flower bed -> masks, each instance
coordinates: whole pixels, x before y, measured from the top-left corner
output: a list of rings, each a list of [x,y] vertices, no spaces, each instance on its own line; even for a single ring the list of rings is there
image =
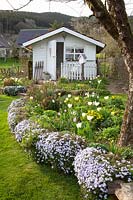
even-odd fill
[[[114,154],[110,154],[106,151],[100,148],[95,147],[90,147],[86,148],[87,144],[83,138],[86,138],[88,142],[95,142],[112,144],[117,141],[118,136],[122,120],[122,116],[124,111],[124,101],[118,96],[101,96],[97,93],[91,92],[85,92],[80,95],[72,95],[72,93],[62,95],[61,93],[52,93],[52,89],[48,90],[44,86],[44,90],[33,90],[34,94],[33,96],[31,95],[27,101],[24,99],[17,100],[12,102],[8,109],[8,120],[11,130],[15,135],[18,142],[26,149],[34,151],[34,155],[38,163],[50,163],[51,167],[58,168],[67,174],[75,172],[82,189],[86,197],[91,200],[96,199],[107,199],[108,193],[108,182],[118,179],[123,179],[127,181],[132,181],[132,175],[130,171],[133,171],[132,166],[128,161],[118,159]],[[130,148],[129,150],[128,155],[130,154]]]

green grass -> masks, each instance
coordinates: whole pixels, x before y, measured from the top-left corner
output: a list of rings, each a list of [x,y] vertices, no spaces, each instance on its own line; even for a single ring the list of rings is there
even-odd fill
[[[7,68],[18,67],[20,64],[18,59],[12,58],[7,58],[7,59],[5,62],[4,59],[0,59],[0,68]]]
[[[0,99],[0,200],[82,200],[77,180],[72,176],[67,176],[56,171],[51,169],[50,167],[46,166],[37,165],[28,155],[28,154],[24,152],[17,142],[15,141],[14,137],[10,132],[8,128],[7,119],[7,108],[10,103],[14,98],[10,97],[2,96],[1,94]]]

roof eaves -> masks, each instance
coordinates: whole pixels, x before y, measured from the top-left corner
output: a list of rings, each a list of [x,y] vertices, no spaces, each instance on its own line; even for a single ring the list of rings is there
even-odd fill
[[[81,34],[82,33],[79,33],[64,27],[63,27],[61,28],[60,28],[45,34],[33,39],[26,42],[21,45],[24,47],[25,47],[37,42],[41,41],[42,40],[57,34],[61,32],[65,32],[75,36],[84,40],[91,43],[96,45],[97,46],[101,46],[99,47],[104,48],[105,46],[105,44],[101,42],[94,39],[93,39]]]

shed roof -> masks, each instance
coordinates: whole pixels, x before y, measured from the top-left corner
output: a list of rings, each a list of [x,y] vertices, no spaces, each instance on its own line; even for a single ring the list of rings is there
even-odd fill
[[[38,37],[32,39],[23,43],[23,47],[26,47],[31,45],[40,41],[48,38],[55,35],[60,33],[62,32],[70,34],[83,40],[85,40],[85,41],[93,44],[96,45],[97,53],[99,53],[105,46],[105,44],[99,41],[84,35],[80,33],[69,29],[65,27],[63,27],[58,29],[57,29],[53,31],[49,32],[48,31]]]
[[[48,33],[49,30],[47,29],[22,29],[19,33],[16,43],[17,43],[17,45],[21,46],[22,44],[33,39],[45,34]]]

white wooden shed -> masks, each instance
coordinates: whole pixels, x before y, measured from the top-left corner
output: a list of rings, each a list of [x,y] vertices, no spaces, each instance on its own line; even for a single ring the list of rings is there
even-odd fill
[[[32,48],[33,54],[33,79],[44,79],[44,75],[48,73],[51,75],[51,80],[56,80],[60,77],[65,77],[69,79],[91,79],[96,77],[97,73],[96,53],[99,53],[106,45],[101,42],[91,38],[69,29],[64,27],[52,31],[44,34],[40,36],[28,41],[23,43],[23,47]]]

